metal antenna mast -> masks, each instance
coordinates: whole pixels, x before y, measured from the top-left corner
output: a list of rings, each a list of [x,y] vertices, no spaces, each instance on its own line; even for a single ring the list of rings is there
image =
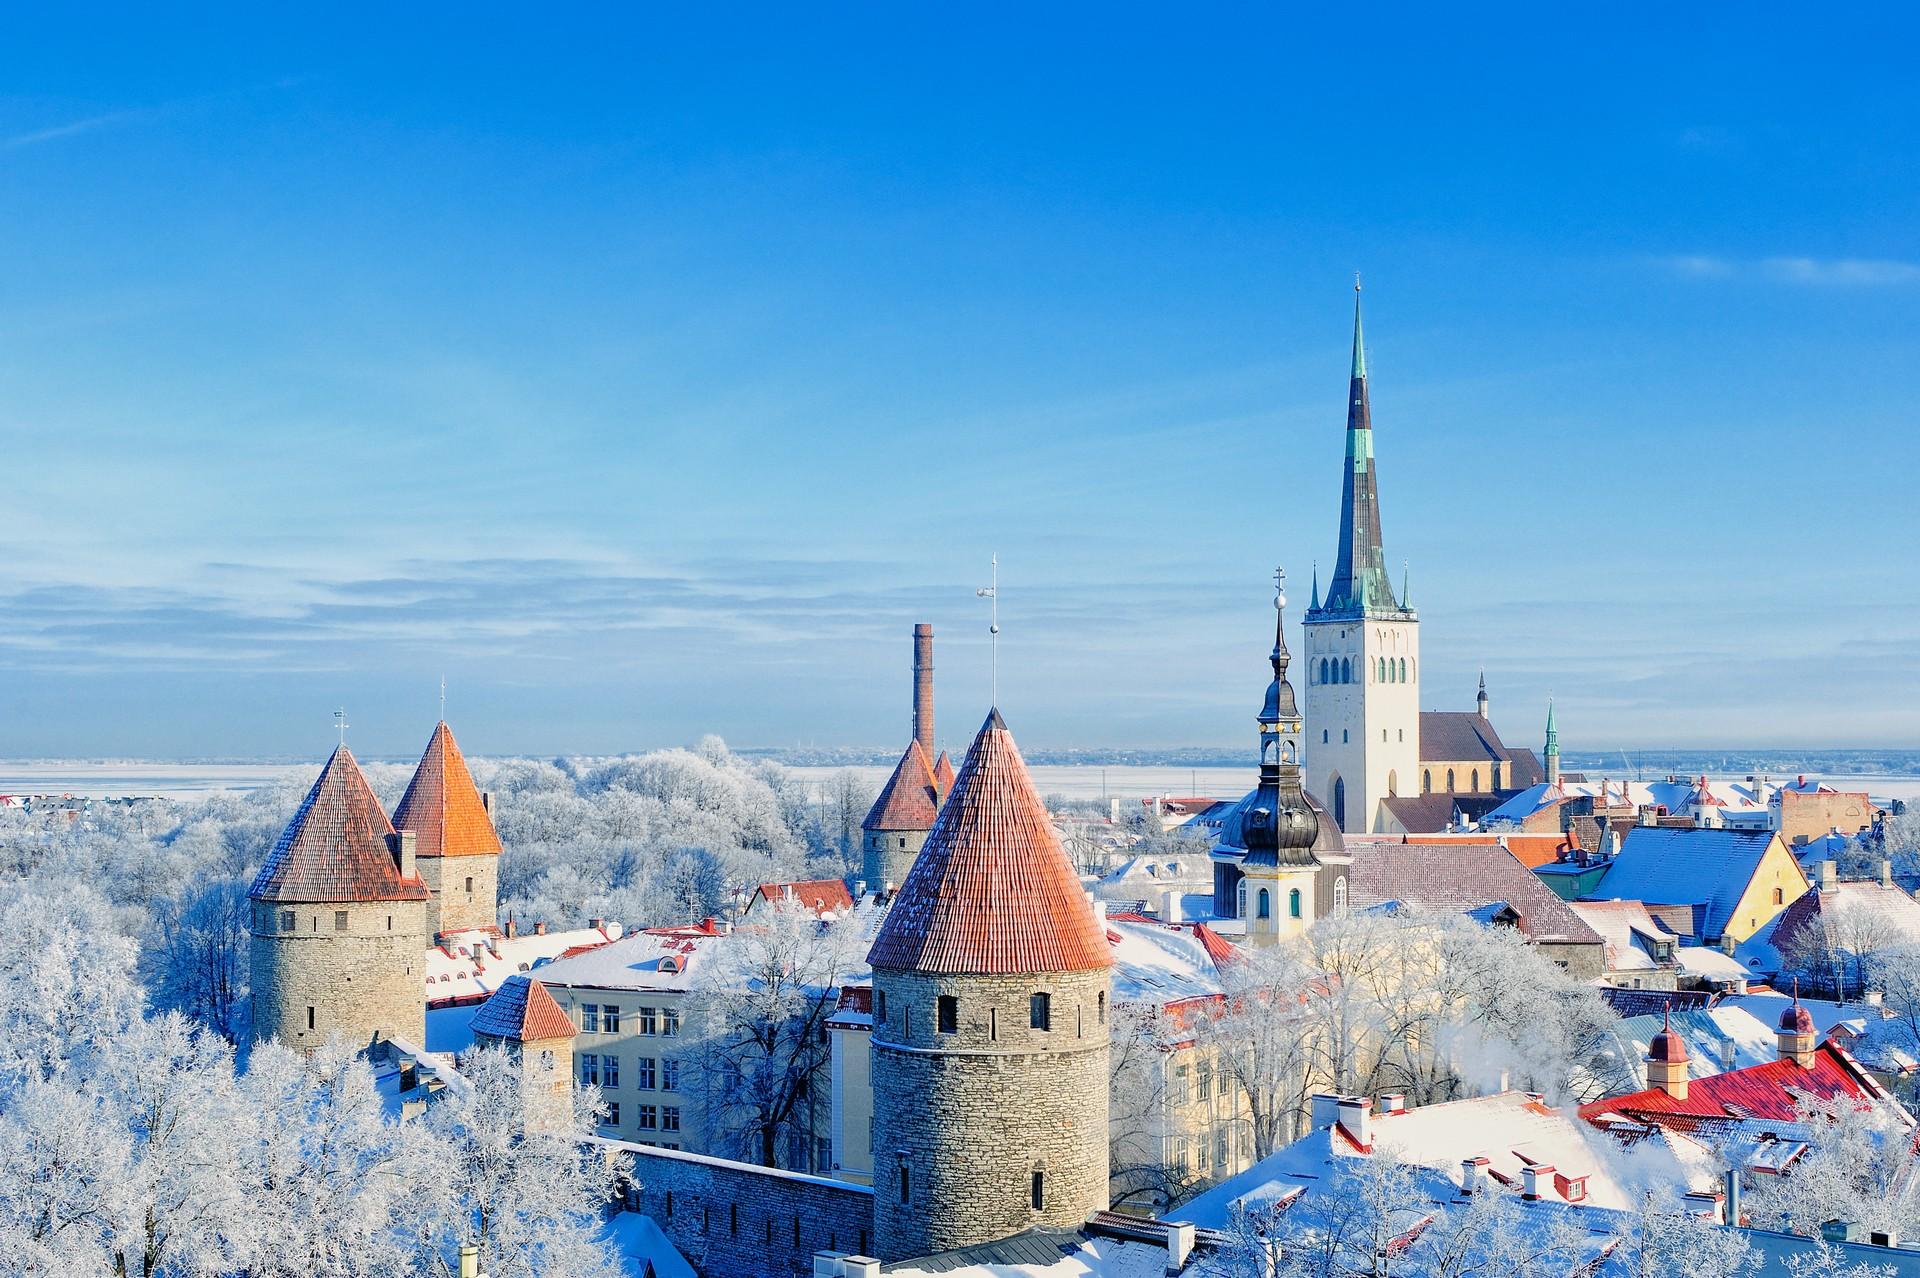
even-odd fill
[[[992,584],[988,587],[976,590],[977,596],[991,600],[990,638],[992,681],[992,696],[991,705],[997,708],[997,638],[1000,631],[997,621],[997,551],[991,558],[992,574]]]

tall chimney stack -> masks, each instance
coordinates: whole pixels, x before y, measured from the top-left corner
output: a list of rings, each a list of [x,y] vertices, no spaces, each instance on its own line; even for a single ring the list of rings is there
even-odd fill
[[[933,631],[930,623],[917,623],[914,628],[914,683],[913,734],[931,762],[936,756],[934,722],[933,679]]]

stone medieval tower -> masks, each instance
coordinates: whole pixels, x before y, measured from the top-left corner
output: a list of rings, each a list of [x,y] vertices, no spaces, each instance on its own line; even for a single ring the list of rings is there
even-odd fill
[[[430,893],[416,872],[413,835],[396,833],[345,745],[337,749],[267,858],[249,893],[252,905],[251,974],[254,1037],[271,1038],[310,1052],[336,1032],[355,1045],[393,1036],[424,1045],[424,975]]]
[[[477,929],[491,929],[497,926],[498,866],[502,846],[493,825],[488,803],[478,790],[447,723],[438,723],[409,785],[392,818],[395,829],[415,834],[420,876],[432,894],[428,936]]]
[[[913,738],[863,823],[862,877],[871,890],[880,891],[905,882],[907,872],[926,841],[942,801],[954,784],[953,766],[945,753],[935,754],[932,647],[932,625],[921,622],[914,627]]]
[[[540,982],[522,974],[509,977],[469,1021],[478,1046],[500,1048],[521,1065],[521,1080],[530,1122],[556,1129],[563,1127],[571,1114],[572,1042],[577,1032],[572,1020]]]
[[[1012,737],[996,709],[973,741],[947,801],[888,913],[870,953],[875,989],[872,1053],[876,1255],[896,1261],[997,1239],[1037,1226],[1074,1228],[1108,1205],[1108,1079],[1111,952],[1105,933],[1050,823]]]
[[[1335,572],[1323,604],[1316,584],[1306,618],[1306,754],[1310,781],[1344,833],[1370,833],[1377,828],[1380,799],[1419,792],[1419,621],[1407,598],[1395,596],[1384,555],[1364,347],[1357,286],[1343,478],[1342,525]]]

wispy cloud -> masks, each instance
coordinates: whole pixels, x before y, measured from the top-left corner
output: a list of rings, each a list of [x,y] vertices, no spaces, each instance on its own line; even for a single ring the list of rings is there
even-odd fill
[[[148,110],[140,109],[106,113],[83,118],[44,128],[15,134],[0,140],[0,150],[13,150],[42,144],[144,119],[152,113]]]
[[[1675,274],[1692,279],[1750,279],[1818,287],[1896,287],[1920,284],[1920,262],[1892,259],[1785,256],[1745,259],[1712,255],[1688,254],[1659,257],[1656,263]]]

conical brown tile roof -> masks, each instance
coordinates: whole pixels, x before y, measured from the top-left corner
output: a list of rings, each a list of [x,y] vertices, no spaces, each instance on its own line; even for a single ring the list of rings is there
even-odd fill
[[[419,857],[499,855],[503,848],[449,726],[444,721],[437,724],[410,784],[392,818],[395,828],[415,832]]]
[[[470,1028],[477,1034],[523,1042],[573,1037],[577,1033],[570,1017],[540,982],[522,974],[507,979],[470,1020]]]
[[[1112,966],[1112,952],[1079,880],[1056,835],[1012,737],[996,709],[990,714],[963,762],[953,790],[892,904],[868,957],[872,967],[935,973],[1008,974],[1088,970]]]
[[[343,745],[336,750],[265,861],[248,894],[253,900],[281,902],[353,902],[429,900],[430,892],[418,877],[401,878],[389,840],[395,831],[348,749]]]
[[[929,830],[934,824],[939,808],[939,795],[944,792],[937,785],[932,764],[917,739],[910,743],[863,823],[863,830]]]

